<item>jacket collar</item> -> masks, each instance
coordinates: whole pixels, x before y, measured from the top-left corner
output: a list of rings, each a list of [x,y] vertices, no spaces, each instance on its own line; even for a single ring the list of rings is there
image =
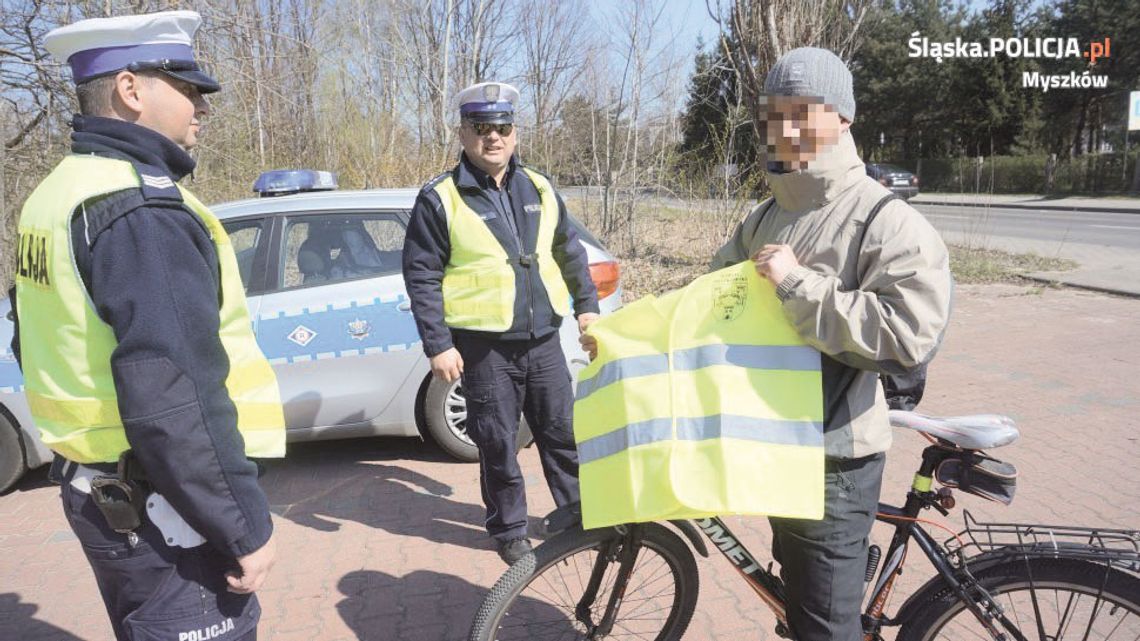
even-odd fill
[[[72,122],[72,152],[76,154],[88,154],[125,160],[133,164],[149,166],[165,172],[177,182],[194,170],[196,162],[185,150],[161,134],[145,127],[121,120],[103,117],[75,115]]]
[[[766,164],[765,176],[778,205],[785,211],[801,213],[822,207],[838,198],[842,193],[865,177],[865,167],[859,156],[852,137],[849,131],[842,134],[838,143],[827,152],[809,163],[806,169],[780,173],[772,166]]]
[[[488,174],[478,167],[466,156],[465,152],[461,152],[460,162],[456,168],[455,181],[458,188],[477,189],[492,189],[497,187]],[[516,155],[512,155],[504,179],[504,184],[510,181],[516,169],[520,164]]]

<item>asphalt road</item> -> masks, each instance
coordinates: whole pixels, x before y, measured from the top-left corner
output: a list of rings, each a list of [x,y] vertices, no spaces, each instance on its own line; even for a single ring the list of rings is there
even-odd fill
[[[982,245],[988,239],[1016,239],[1033,243],[1040,255],[1054,255],[1059,251],[1064,252],[1065,244],[1092,245],[1130,250],[1140,253],[1140,213],[1109,213],[1078,211],[1038,210],[966,207],[948,205],[914,204],[944,234],[973,240]]]
[[[1039,272],[1030,276],[1043,280],[1130,296],[1140,296],[1140,213],[1107,213],[1076,210],[1042,210],[970,207],[915,203],[915,207],[927,217],[949,243],[965,246],[1070,259],[1078,262],[1078,269],[1064,272]]]

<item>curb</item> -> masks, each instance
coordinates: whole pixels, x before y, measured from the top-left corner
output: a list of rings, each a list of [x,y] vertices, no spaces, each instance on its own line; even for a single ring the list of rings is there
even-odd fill
[[[1020,277],[1032,281],[1050,285],[1066,287],[1131,298],[1140,298],[1140,291],[1117,288],[1112,287],[1070,282],[1061,277],[1055,276],[1050,276],[1039,273],[1034,273],[1030,274],[1021,274]]]
[[[913,205],[976,207],[1011,209],[1021,209],[1034,210],[1047,209],[1063,211],[1085,211],[1099,213],[1117,213],[1140,214],[1140,204],[1133,206],[1117,207],[1060,205],[1047,203],[1041,204],[1033,204],[994,202],[983,203],[977,202],[951,201],[940,201],[924,200],[920,197],[910,199],[909,203]]]

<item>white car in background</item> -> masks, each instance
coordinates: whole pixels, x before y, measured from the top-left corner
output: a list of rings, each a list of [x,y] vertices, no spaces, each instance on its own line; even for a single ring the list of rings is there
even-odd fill
[[[263,173],[254,189],[265,197],[216,205],[211,208],[228,230],[237,256],[257,341],[275,369],[282,397],[290,441],[386,436],[430,436],[447,452],[461,461],[477,461],[478,453],[465,431],[466,405],[459,382],[446,384],[433,379],[414,322],[401,271],[404,234],[417,189],[337,191],[330,173],[299,170]],[[13,329],[9,299],[0,301],[0,492],[8,488],[29,469],[51,462],[51,452],[43,446],[33,426],[23,393],[23,379],[9,347]],[[581,223],[573,222],[588,256],[603,315],[620,308],[621,294],[618,262]],[[564,321],[560,337],[573,375],[588,362],[577,341],[577,323]],[[531,441],[525,426],[520,435],[520,446]]]

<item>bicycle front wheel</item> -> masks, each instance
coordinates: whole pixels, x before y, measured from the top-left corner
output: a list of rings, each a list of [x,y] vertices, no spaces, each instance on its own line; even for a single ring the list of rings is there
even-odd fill
[[[990,594],[1023,638],[1034,641],[1093,640],[1116,639],[1134,641],[1140,638],[1140,579],[1126,572],[1082,560],[1037,558],[1003,563],[974,574],[979,582]],[[897,641],[955,641],[992,638],[965,605],[947,586],[940,589],[923,588],[935,592],[900,629]],[[1012,639],[1017,636],[1006,630],[1007,636]]]
[[[657,524],[645,524],[631,551],[623,550],[625,537],[612,528],[584,531],[578,528],[561,533],[535,548],[534,552],[512,566],[495,584],[479,609],[469,639],[473,641],[628,639],[671,641],[681,638],[693,615],[699,590],[696,562],[688,545],[669,529]],[[616,620],[607,635],[596,631],[611,600],[623,552],[634,552],[633,568],[616,611]],[[592,576],[597,587],[596,596],[590,599],[587,595]]]

